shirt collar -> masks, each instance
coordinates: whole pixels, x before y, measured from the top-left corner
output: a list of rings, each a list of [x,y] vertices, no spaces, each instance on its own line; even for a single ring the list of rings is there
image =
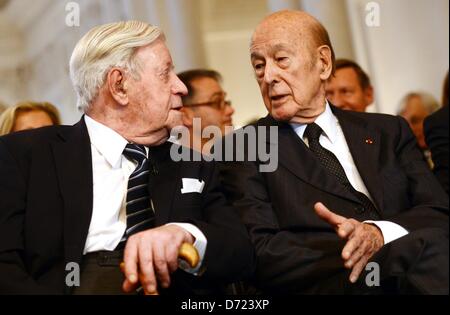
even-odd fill
[[[121,167],[121,162],[122,154],[128,142],[128,141],[119,134],[110,128],[98,122],[86,115],[84,117],[85,121],[88,131],[91,143],[99,152],[113,168],[117,168]]]
[[[331,110],[331,109],[327,100],[326,103],[324,112],[319,115],[314,122],[321,127],[323,131],[325,136],[329,139],[331,143],[335,142],[337,138],[337,127],[338,121]],[[307,126],[307,124],[292,123],[290,124],[299,137],[303,140],[305,130]]]

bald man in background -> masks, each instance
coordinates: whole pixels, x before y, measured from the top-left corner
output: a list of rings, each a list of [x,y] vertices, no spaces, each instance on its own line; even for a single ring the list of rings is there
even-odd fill
[[[242,219],[246,225],[257,252],[256,287],[267,293],[338,294],[417,293],[430,294],[448,294],[448,197],[426,165],[419,150],[415,139],[405,120],[395,116],[345,111],[333,106],[325,97],[325,85],[333,73],[334,53],[327,31],[315,18],[301,11],[281,11],[268,16],[257,27],[252,37],[250,49],[252,66],[269,115],[256,123],[258,136],[265,131],[267,140],[273,127],[278,128],[277,141],[266,141],[265,152],[278,149],[278,167],[275,171],[263,173],[259,171],[265,161],[247,156],[244,162],[225,163],[221,164],[224,186],[230,199],[239,210]]]
[[[411,92],[404,96],[401,102],[398,114],[407,120],[416,138],[421,149],[423,150],[427,148],[423,128],[423,123],[426,117],[437,111],[440,107],[437,101],[431,94],[423,92]]]

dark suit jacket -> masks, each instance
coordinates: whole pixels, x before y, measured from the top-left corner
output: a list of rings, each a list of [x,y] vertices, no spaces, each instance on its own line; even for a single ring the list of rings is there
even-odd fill
[[[51,127],[13,134],[0,138],[0,293],[29,293],[33,294],[52,293],[70,293],[70,289],[65,286],[66,264],[70,262],[80,263],[91,219],[93,202],[91,153],[89,136],[83,119],[74,126]],[[218,185],[218,171],[214,163],[198,162],[173,162],[169,157],[170,143],[152,149],[159,173],[151,190],[156,211],[156,226],[171,222],[188,222],[197,226],[205,235],[208,241],[204,263],[207,271],[199,278],[180,271],[174,277],[173,288],[177,288],[177,284],[189,285],[198,283],[203,288],[205,283],[234,281],[252,272],[254,258],[253,250],[245,228],[232,207],[228,205]],[[184,177],[205,180],[205,186],[202,193],[181,194],[182,181]]]
[[[449,106],[447,105],[425,119],[424,124],[424,131],[427,144],[431,152],[434,165],[434,169],[433,171],[448,194],[449,192]]]
[[[269,292],[286,292],[297,293],[306,292],[316,284],[331,278],[344,270],[341,254],[344,244],[329,225],[318,218],[313,209],[314,203],[321,201],[333,211],[343,216],[361,220],[389,220],[398,224],[410,231],[424,227],[434,227],[448,230],[448,197],[430,171],[405,120],[394,116],[344,111],[331,107],[339,121],[357,168],[374,202],[377,211],[372,213],[368,210],[332,176],[328,174],[314,155],[288,124],[277,122],[269,116],[260,120],[257,127],[278,126],[279,164],[276,172],[262,173],[257,170],[262,161],[226,162],[221,164],[222,174],[226,189],[249,231],[257,253],[256,281],[259,286]],[[268,140],[264,149],[268,152],[269,148],[276,149],[276,145]]]

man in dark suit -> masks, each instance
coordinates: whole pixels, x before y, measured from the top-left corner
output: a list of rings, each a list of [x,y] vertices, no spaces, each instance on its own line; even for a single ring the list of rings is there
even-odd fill
[[[448,104],[444,104],[443,108],[426,118],[424,122],[424,131],[427,144],[430,149],[434,166],[433,172],[448,194],[449,192],[449,108]]]
[[[234,112],[231,102],[226,99],[227,94],[222,87],[222,75],[216,71],[205,69],[194,69],[178,73],[178,76],[188,89],[188,94],[182,98],[183,104],[183,123],[188,129],[191,136],[189,139],[185,139],[186,145],[197,151],[209,154],[214,141],[207,137],[201,136],[211,129],[219,128],[221,134],[226,134],[226,130],[232,130],[232,116]]]
[[[251,273],[253,264],[253,250],[244,227],[234,210],[228,205],[218,185],[217,172],[214,163],[181,161],[175,163],[171,157],[171,144],[168,140],[170,129],[181,123],[181,96],[187,93],[186,88],[175,74],[170,54],[165,44],[164,36],[158,28],[141,22],[131,21],[103,25],[94,28],[83,37],[74,49],[70,64],[71,77],[78,96],[78,105],[86,115],[74,126],[51,127],[13,134],[0,138],[0,283],[0,294],[110,294],[133,293],[141,286],[144,292],[150,294],[163,291],[170,293],[211,293],[212,286],[234,281]],[[193,243],[201,259],[198,266],[178,265],[178,252],[183,243]],[[122,260],[125,264],[122,276],[119,266]]]
[[[297,11],[281,11],[271,15],[260,23],[253,34],[250,48],[252,65],[269,115],[258,122],[257,134],[266,133],[262,139],[268,139],[261,151],[278,150],[278,168],[273,172],[260,172],[260,167],[268,161],[246,159],[242,162],[222,163],[222,174],[227,190],[249,231],[257,253],[257,266],[255,282],[258,288],[271,293],[383,293],[392,292],[427,293],[448,293],[448,198],[425,163],[407,123],[401,118],[385,115],[342,111],[326,101],[324,85],[333,71],[334,54],[326,29],[315,19],[306,13]],[[273,127],[277,127],[277,137],[266,135],[274,131]]]
[[[335,73],[328,80],[325,88],[327,99],[337,107],[342,109],[360,112],[365,112],[370,105],[374,102],[374,89],[371,83],[370,77],[367,74],[356,62],[346,59],[337,59],[335,63]]]

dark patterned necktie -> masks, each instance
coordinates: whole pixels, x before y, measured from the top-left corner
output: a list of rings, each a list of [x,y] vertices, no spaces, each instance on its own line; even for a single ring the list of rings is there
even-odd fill
[[[336,176],[340,183],[346,187],[362,204],[365,210],[377,212],[373,204],[370,200],[365,194],[358,191],[352,186],[348,179],[342,166],[336,156],[331,152],[322,146],[319,141],[320,136],[323,131],[319,125],[312,123],[308,124],[305,130],[305,135],[308,140],[310,150],[314,153],[322,165],[331,173]]]
[[[154,227],[155,216],[150,197],[149,189],[150,163],[144,146],[135,144],[128,144],[124,150],[123,155],[129,159],[134,161],[137,163],[137,167],[130,176],[128,182],[126,201],[126,213],[127,223],[126,230],[117,248],[117,249],[124,248],[127,239],[132,235],[150,228]]]

